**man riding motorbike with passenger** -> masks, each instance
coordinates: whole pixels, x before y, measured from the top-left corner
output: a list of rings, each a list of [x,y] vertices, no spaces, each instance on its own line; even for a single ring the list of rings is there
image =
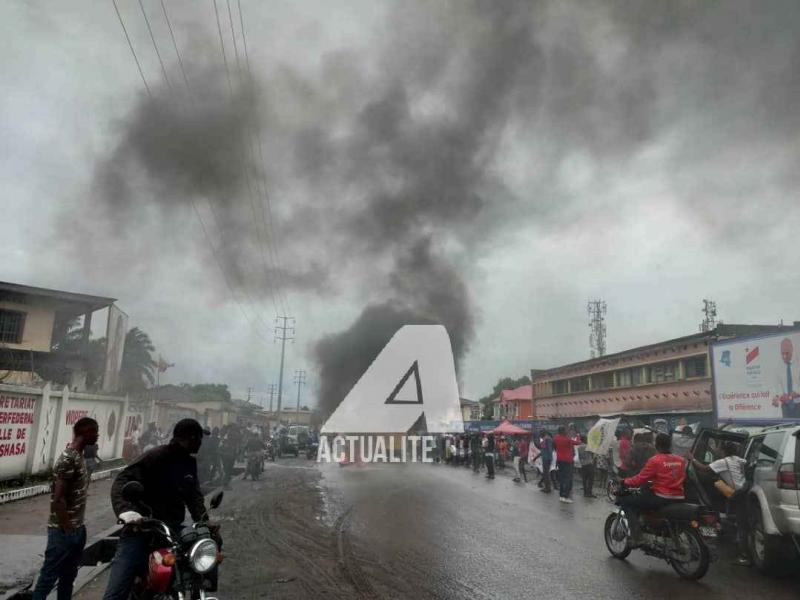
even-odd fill
[[[148,516],[164,522],[174,531],[179,530],[184,519],[187,507],[194,521],[207,520],[207,512],[199,486],[196,461],[193,455],[200,451],[203,435],[207,433],[195,419],[183,419],[175,425],[170,443],[150,450],[126,467],[116,478],[111,489],[112,510],[125,525],[134,525],[143,519],[139,506],[132,505],[123,498],[123,487],[128,483],[134,481],[141,483],[144,489],[142,501],[152,512]],[[147,569],[149,535],[126,527],[120,537],[111,568],[110,579],[103,600],[122,600],[128,598],[136,576]],[[216,535],[217,528],[212,528]]]
[[[639,515],[641,511],[655,510],[672,502],[684,500],[684,484],[686,473],[686,461],[681,457],[671,453],[671,441],[669,435],[660,432],[656,437],[655,444],[657,453],[649,459],[638,474],[624,479],[623,483],[627,487],[635,488],[651,482],[650,488],[642,490],[640,494],[622,496],[619,502],[629,517],[628,521],[631,529],[631,540],[634,546],[641,543],[639,523]]]

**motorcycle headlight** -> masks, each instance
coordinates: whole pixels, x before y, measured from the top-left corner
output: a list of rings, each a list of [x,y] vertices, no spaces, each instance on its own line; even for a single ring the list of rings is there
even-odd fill
[[[192,547],[189,553],[189,562],[192,569],[199,574],[203,574],[211,570],[216,563],[218,550],[217,544],[214,540],[206,538],[198,541]]]

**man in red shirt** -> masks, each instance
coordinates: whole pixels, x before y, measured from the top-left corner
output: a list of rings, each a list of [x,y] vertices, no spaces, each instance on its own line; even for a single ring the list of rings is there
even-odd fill
[[[526,438],[522,438],[517,441],[516,449],[518,470],[518,474],[514,479],[515,482],[520,482],[520,475],[527,484],[527,476],[525,470],[525,464],[527,463],[529,448],[529,443]]]
[[[639,512],[643,510],[655,510],[672,502],[684,500],[684,484],[686,473],[686,460],[678,455],[671,454],[671,439],[667,434],[659,433],[656,438],[655,443],[657,454],[650,458],[642,469],[637,475],[624,479],[624,485],[628,487],[639,487],[646,483],[651,482],[650,490],[644,490],[638,495],[621,496],[619,503],[626,512],[631,530],[632,543],[639,543],[639,525],[638,520]]]
[[[574,439],[569,438],[566,434],[566,430],[564,426],[559,426],[557,435],[553,439],[553,443],[556,454],[557,465],[558,469],[559,490],[560,502],[573,503],[570,497],[573,481],[574,446],[580,445],[580,438]]]
[[[631,433],[629,430],[625,430],[620,434],[619,445],[619,455],[620,463],[619,468],[621,476],[627,474],[628,468],[628,457],[630,453],[632,444],[631,443]]]

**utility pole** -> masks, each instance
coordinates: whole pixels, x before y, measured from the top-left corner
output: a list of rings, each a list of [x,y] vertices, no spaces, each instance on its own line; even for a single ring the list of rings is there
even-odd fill
[[[300,394],[301,388],[306,382],[306,370],[295,370],[295,376],[294,381],[297,386],[297,396],[296,415],[296,419],[299,425],[300,399]]]
[[[604,356],[606,352],[606,326],[604,322],[607,309],[606,302],[597,298],[596,300],[590,300],[587,305],[587,311],[590,318],[589,324],[590,330],[590,340],[591,358],[600,357]]]
[[[273,401],[276,394],[277,386],[278,385],[273,383],[268,385],[268,391],[270,400],[269,407],[270,412],[273,412]]]
[[[281,340],[281,355],[280,368],[277,397],[277,404],[278,420],[280,421],[282,402],[282,396],[283,376],[285,357],[285,349],[286,341],[293,341],[295,332],[295,326],[294,328],[295,319],[287,316],[280,316],[275,319],[276,326],[275,329],[275,341]],[[277,324],[280,320],[281,324]]]
[[[717,322],[716,318],[717,314],[716,303],[711,300],[703,299],[704,306],[702,310],[704,318],[700,325],[700,332],[709,332],[716,328]]]
[[[249,405],[251,401],[252,387],[248,387],[247,390],[247,402]]]

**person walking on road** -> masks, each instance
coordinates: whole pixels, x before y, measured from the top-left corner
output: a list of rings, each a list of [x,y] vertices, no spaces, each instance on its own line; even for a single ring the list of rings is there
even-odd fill
[[[553,440],[549,432],[546,430],[542,432],[542,436],[540,444],[542,471],[540,483],[542,484],[541,491],[545,493],[551,493],[551,470],[553,458],[554,444]]]
[[[527,476],[525,470],[525,464],[526,466],[529,450],[529,444],[526,438],[522,438],[517,441],[515,446],[516,450],[517,459],[518,475],[514,479],[515,482],[520,482],[520,476],[527,484]]]
[[[508,451],[509,447],[505,436],[502,436],[497,444],[497,453],[498,459],[497,466],[501,469],[505,469],[506,463],[508,459]]]
[[[470,436],[470,450],[472,462],[472,466],[473,472],[477,473],[480,469],[481,449],[481,439],[479,434],[475,433]]]
[[[573,482],[574,452],[574,447],[580,444],[580,439],[572,439],[566,435],[566,428],[563,426],[559,426],[557,435],[553,439],[553,444],[555,449],[558,469],[559,493],[560,501],[566,503],[571,503],[574,501],[570,498]]]
[[[486,477],[490,479],[495,479],[495,456],[496,448],[494,435],[493,433],[489,433],[486,439],[485,456],[487,471]]]
[[[591,452],[588,449],[586,436],[581,436],[581,444],[578,448],[584,497],[593,498],[597,497],[593,492],[595,473],[595,455]]]
[[[83,417],[73,425],[73,440],[61,454],[54,465],[50,517],[48,523],[47,545],[44,560],[32,598],[36,600],[45,600],[57,583],[57,600],[69,600],[72,596],[73,584],[78,571],[86,541],[86,531],[84,521],[87,493],[90,477],[83,455],[84,448],[96,444],[98,437],[98,424],[93,418]]]

